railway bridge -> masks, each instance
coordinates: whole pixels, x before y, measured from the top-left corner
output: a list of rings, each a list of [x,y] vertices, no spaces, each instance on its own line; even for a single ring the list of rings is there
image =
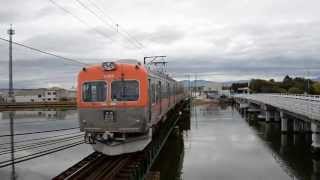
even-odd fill
[[[151,172],[151,168],[161,151],[169,136],[177,126],[179,128],[178,132],[181,130],[185,130],[185,124],[190,117],[190,99],[188,98],[178,104],[171,110],[167,114],[167,118],[160,126],[159,130],[154,134],[150,143],[144,150],[139,152],[119,155],[115,156],[109,156],[96,152],[94,152],[60,174],[53,178],[53,180],[72,179],[99,179],[122,180],[136,180],[153,179],[157,180],[160,179],[160,175],[156,172]]]
[[[233,96],[233,98],[239,111],[245,115],[249,114],[256,114],[258,118],[265,120],[267,122],[281,122],[281,133],[312,133],[312,147],[315,152],[320,152],[320,96],[306,95],[273,94],[238,94]]]

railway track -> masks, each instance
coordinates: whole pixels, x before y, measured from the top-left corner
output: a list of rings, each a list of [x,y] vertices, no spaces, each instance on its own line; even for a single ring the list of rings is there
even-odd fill
[[[66,179],[70,180],[77,179],[95,179],[118,180],[125,180],[132,179],[137,180],[144,179],[146,174],[148,173],[153,163],[157,157],[171,132],[180,118],[180,113],[176,113],[179,111],[172,111],[170,114],[170,118],[165,122],[153,136],[153,140],[143,151],[115,156],[109,156],[96,152],[93,153],[83,159],[76,164],[71,167],[57,176],[52,179],[55,180],[59,180]],[[184,110],[185,107],[189,113],[191,111],[186,107],[189,101],[185,101],[185,102],[179,105],[177,109]]]
[[[132,156],[132,155],[109,156],[107,156],[97,152],[94,152],[77,163],[57,176],[52,179],[55,180],[62,180],[91,179],[115,179],[116,176],[124,166],[131,162]]]

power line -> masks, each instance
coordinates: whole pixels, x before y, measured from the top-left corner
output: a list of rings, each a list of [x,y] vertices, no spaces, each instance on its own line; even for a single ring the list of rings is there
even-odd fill
[[[112,23],[117,25],[118,28],[119,26],[119,24],[117,23],[107,14],[106,13],[103,9],[99,7],[96,3],[91,0],[86,0],[89,2],[97,9],[99,10],[101,14],[102,14],[109,19],[109,21],[113,22]],[[123,32],[136,43],[143,48],[145,48],[145,46],[134,37],[131,35],[130,34],[123,26],[120,26]]]
[[[79,0],[75,0],[79,5],[93,15],[99,20],[107,26],[108,26],[112,29],[117,32],[117,28],[116,28],[111,24],[100,17],[95,11],[91,9],[87,6],[83,2]],[[130,43],[139,49],[143,48],[141,47],[140,46],[140,45],[136,43],[131,39],[129,38],[125,38],[129,40],[129,42],[132,42]],[[120,35],[121,33],[123,37],[123,35],[121,32]]]
[[[62,59],[69,62],[77,64],[85,65],[89,65],[86,63],[84,63],[79,61],[75,59],[68,58],[58,55],[48,52],[29,46],[25,45],[24,44],[12,41],[13,44],[29,49],[44,54],[56,57],[57,58]],[[0,36],[0,40],[8,42],[10,42],[10,41],[4,38],[1,38]]]
[[[87,22],[83,20],[79,17],[74,14],[70,11],[65,8],[57,3],[53,0],[49,0],[49,2],[53,3],[52,4],[60,9],[66,13],[70,15],[75,19],[78,20],[78,21],[86,26],[89,26],[87,27],[92,28]],[[106,38],[111,41],[114,41],[106,34],[105,34],[94,28],[92,30],[102,36]]]

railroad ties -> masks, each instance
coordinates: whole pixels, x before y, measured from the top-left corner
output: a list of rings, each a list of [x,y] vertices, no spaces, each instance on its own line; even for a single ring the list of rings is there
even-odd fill
[[[129,180],[143,180],[149,172],[154,162],[158,156],[167,139],[173,130],[179,120],[185,115],[190,115],[190,108],[189,110],[190,100],[188,99],[180,103],[172,110],[168,113],[168,117],[166,121],[161,126],[159,131],[154,134],[152,141],[143,151],[139,152],[115,156],[109,156],[96,152],[93,153],[83,159],[71,167],[52,179],[54,180],[71,179],[69,180],[78,179],[86,179]]]

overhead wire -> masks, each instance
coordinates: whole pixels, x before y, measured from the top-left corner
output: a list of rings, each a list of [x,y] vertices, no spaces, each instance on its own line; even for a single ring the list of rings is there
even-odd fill
[[[136,43],[143,48],[145,48],[145,46],[129,33],[123,26],[122,24],[121,26],[116,22],[112,19],[114,18],[112,18],[104,11],[106,10],[104,10],[98,6],[95,2],[91,0],[86,0],[92,5],[102,14],[105,16],[103,17],[109,18],[107,19],[113,23],[113,24],[118,25],[119,25],[119,26],[117,26],[122,28],[119,30],[122,30],[128,37],[129,38],[131,39]]]
[[[85,4],[81,1],[79,0],[75,0],[80,6],[94,16],[100,21],[107,26],[117,32],[118,32],[116,27],[115,27],[107,21],[101,18],[95,11],[90,8]],[[130,41],[132,45],[139,49],[142,49],[142,47],[131,39],[129,38],[125,38]],[[121,33],[123,37],[123,35],[121,32],[120,35]]]
[[[55,6],[66,13],[70,15],[75,19],[84,25],[90,27],[88,28],[93,28],[91,30],[104,37],[111,41],[113,41],[108,35],[96,29],[91,27],[91,25],[77,16],[73,13],[59,4],[53,0],[49,0],[49,2],[50,2]]]
[[[13,41],[12,42],[13,44],[29,49],[44,54],[56,57],[57,58],[62,59],[68,62],[75,64],[88,65],[87,63],[84,63],[75,59],[67,58],[68,57],[63,57],[63,56],[52,53],[42,50],[36,48],[20,43]],[[0,37],[0,40],[8,42],[10,42],[9,40],[4,38]]]

